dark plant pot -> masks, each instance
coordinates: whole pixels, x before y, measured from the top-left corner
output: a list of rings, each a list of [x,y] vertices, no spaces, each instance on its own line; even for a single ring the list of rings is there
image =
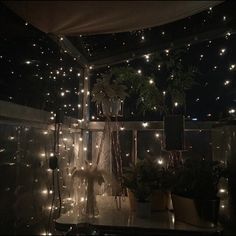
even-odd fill
[[[169,205],[171,200],[170,192],[166,192],[158,190],[157,190],[152,193],[150,201],[151,205],[151,211],[161,211],[169,209]],[[137,206],[137,201],[134,195],[129,188],[128,190],[127,188],[128,197],[131,211],[135,211]]]
[[[130,189],[127,189],[128,199],[129,199],[130,209],[131,211],[135,211],[136,209],[136,199],[134,195]]]
[[[137,217],[142,218],[149,218],[151,215],[151,203],[149,202],[143,202],[137,201],[136,204],[136,213]]]
[[[178,195],[172,194],[172,200],[174,211],[175,216],[175,220],[184,222],[193,225],[204,228],[212,228],[216,226],[218,221],[218,217],[220,200],[219,198],[212,200],[208,200],[194,199],[183,197]]]
[[[167,210],[168,208],[168,204],[169,196],[168,192],[163,191],[159,190],[155,190],[151,196],[151,210],[154,211],[160,211]]]

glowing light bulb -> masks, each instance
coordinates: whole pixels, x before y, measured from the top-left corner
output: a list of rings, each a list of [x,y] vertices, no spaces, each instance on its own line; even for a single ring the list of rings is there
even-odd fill
[[[231,64],[229,68],[231,70],[235,69],[235,64]]]
[[[141,74],[142,72],[140,68],[137,72],[139,73],[137,74]]]
[[[226,50],[225,48],[224,48],[220,50],[220,54],[221,56],[225,54]]]
[[[148,123],[147,122],[143,122],[142,125],[145,129],[148,125]]]
[[[163,159],[159,158],[157,161],[158,164],[161,165],[163,164]]]
[[[169,54],[169,49],[165,49],[165,52],[168,57]]]
[[[47,195],[48,193],[47,189],[45,189],[40,192],[44,195]]]
[[[154,135],[158,138],[161,136],[159,135],[161,134],[157,133]]]
[[[229,79],[228,81],[227,79],[224,83],[225,86],[229,85],[230,83]]]
[[[83,198],[82,196],[80,199],[80,202],[84,202],[85,200],[84,196]]]
[[[151,78],[149,81],[149,84],[153,84],[154,82]]]
[[[219,189],[220,194],[221,193],[225,193],[227,191],[224,189]]]

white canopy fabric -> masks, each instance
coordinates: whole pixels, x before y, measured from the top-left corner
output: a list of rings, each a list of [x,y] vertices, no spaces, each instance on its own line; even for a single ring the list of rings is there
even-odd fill
[[[45,33],[52,33],[58,35],[74,36],[83,35],[91,35],[113,33],[123,32],[136,30],[163,25],[195,14],[221,3],[223,1],[126,1],[121,1],[3,1],[6,6],[7,6],[26,21]]]

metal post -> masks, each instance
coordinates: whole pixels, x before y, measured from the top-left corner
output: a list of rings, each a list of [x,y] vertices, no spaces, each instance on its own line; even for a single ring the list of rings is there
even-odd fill
[[[132,139],[133,139],[132,144],[132,157],[133,159],[132,161],[135,165],[137,162],[137,130],[133,130],[132,135],[133,136]]]
[[[80,120],[81,124],[81,135],[82,141],[80,141],[79,152],[79,156],[80,160],[79,163],[81,164],[85,163],[83,162],[88,159],[88,154],[87,156],[88,151],[89,137],[89,132],[87,129],[89,121],[89,69],[87,65],[84,69],[83,78],[83,88],[80,88],[80,93],[82,93],[82,119]]]

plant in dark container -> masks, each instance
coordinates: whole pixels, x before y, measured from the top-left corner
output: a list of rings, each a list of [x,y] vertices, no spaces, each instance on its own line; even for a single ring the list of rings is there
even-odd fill
[[[151,196],[151,207],[152,211],[155,211],[166,210],[169,208],[171,196],[171,191],[170,193],[172,177],[171,174],[172,174],[170,170],[166,168],[159,164],[157,164],[155,170],[155,174],[154,178],[155,178],[153,189],[153,192]]]
[[[124,169],[123,181],[123,185],[128,189],[128,195],[129,197],[131,210],[137,210],[137,215],[142,217],[142,211],[142,207],[150,213],[145,214],[149,216],[151,211],[160,210],[165,210],[167,207],[167,203],[168,195],[167,191],[170,185],[168,171],[159,165],[154,161],[148,158],[143,160],[139,160],[136,164]]]
[[[176,219],[188,223],[201,227],[213,227],[217,225],[219,206],[220,200],[217,195],[218,191],[218,183],[221,178],[226,176],[226,170],[223,165],[223,164],[217,161],[213,161],[204,159],[192,158],[188,158],[178,169],[174,170],[173,178],[172,199],[175,215]]]
[[[97,80],[93,87],[92,92],[92,101],[96,103],[97,107],[100,108],[100,115],[109,116],[117,116],[121,114],[121,105],[123,101],[128,95],[126,91],[127,87],[116,80],[112,78],[113,77],[109,74],[105,74],[102,79],[97,79]]]
[[[151,208],[150,197],[152,193],[153,189],[153,187],[155,184],[154,182],[155,168],[151,160],[147,159],[143,159],[145,160],[139,160],[136,164],[124,169],[123,180],[123,184],[128,190],[128,194],[130,201],[131,209],[137,211],[137,215],[140,217],[149,217],[151,212]]]

